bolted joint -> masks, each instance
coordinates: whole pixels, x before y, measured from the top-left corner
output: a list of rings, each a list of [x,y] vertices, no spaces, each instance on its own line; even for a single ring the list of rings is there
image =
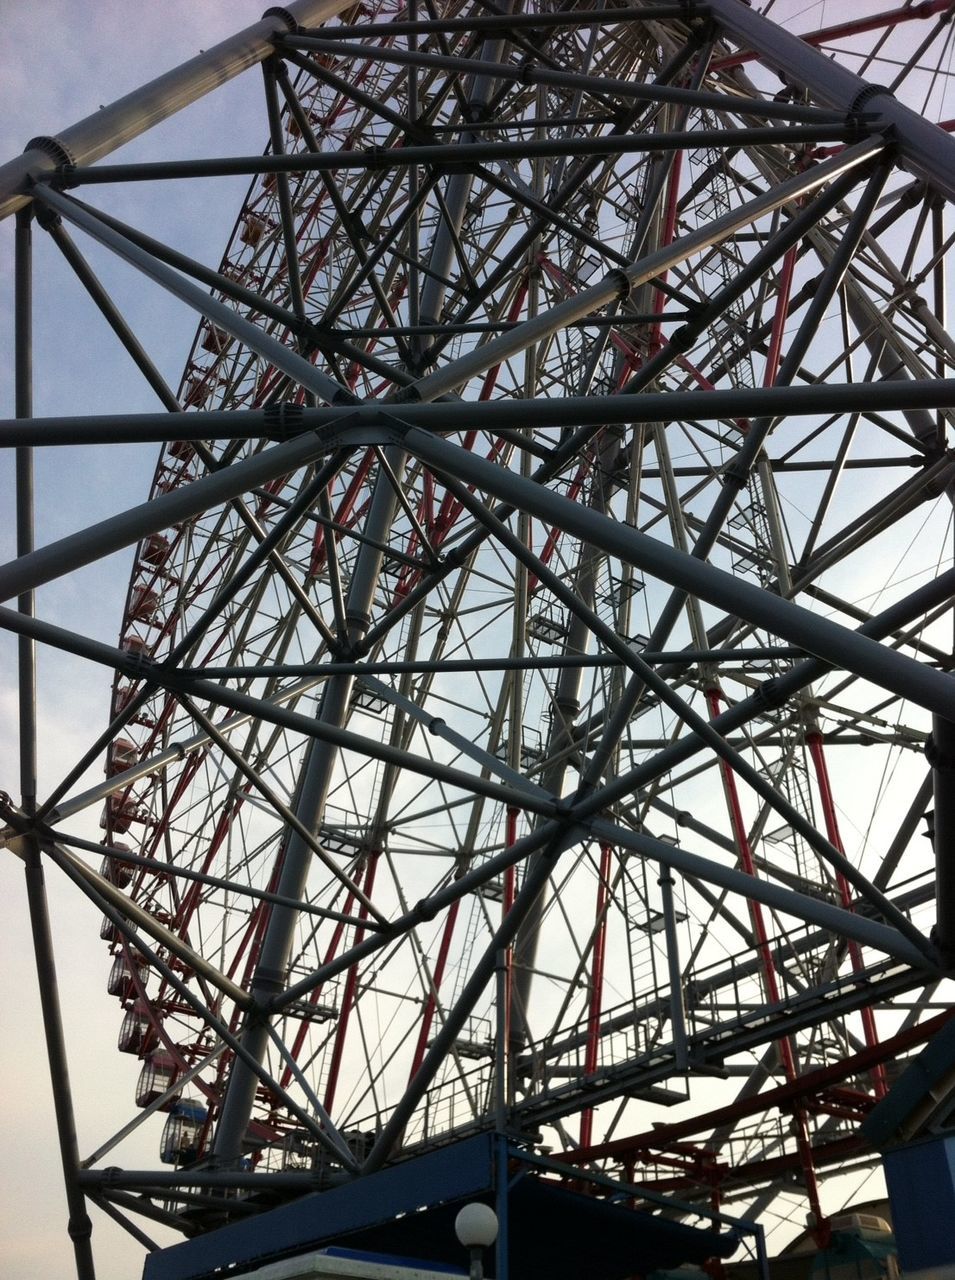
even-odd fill
[[[681,326],[670,335],[669,344],[674,351],[680,354],[685,354],[691,349],[699,334],[701,326],[689,323]]]
[[[68,1221],[67,1232],[71,1240],[75,1243],[82,1241],[89,1240],[92,1235],[92,1224],[88,1215],[83,1214],[77,1217],[71,1217]]]
[[[868,84],[858,93],[849,106],[846,115],[846,123],[851,128],[856,129],[870,122],[864,110],[868,103],[878,97],[885,96],[894,98],[894,95],[889,87],[877,84]]]
[[[128,654],[120,667],[117,663],[119,669],[134,679],[149,680],[153,671],[160,665],[153,657],[143,654]]]
[[[755,696],[759,701],[761,707],[767,710],[773,710],[783,705],[786,700],[786,694],[780,690],[780,681],[774,677],[760,684],[755,692]]]
[[[531,60],[527,60],[518,69],[519,83],[525,86],[533,86],[537,81],[538,65]]]
[[[432,898],[422,898],[415,904],[414,913],[415,918],[423,922],[428,922],[434,919],[438,913],[438,908]]]
[[[262,16],[263,21],[269,18],[278,18],[286,24],[287,30],[287,34],[296,34],[302,31],[303,29],[288,9],[280,6],[274,6],[267,9]]]
[[[75,168],[76,164],[75,158],[66,145],[58,138],[46,135],[40,135],[29,140],[24,150],[24,154],[34,150],[39,150],[55,161],[58,167],[65,169]]]
[[[29,211],[35,211],[35,219],[38,226],[48,232],[57,231],[62,225],[62,218],[60,214],[42,203],[35,201],[33,205],[29,207]]]
[[[283,442],[302,433],[304,429],[304,413],[303,406],[285,401],[272,404],[266,407],[264,411],[266,430],[270,438]]]

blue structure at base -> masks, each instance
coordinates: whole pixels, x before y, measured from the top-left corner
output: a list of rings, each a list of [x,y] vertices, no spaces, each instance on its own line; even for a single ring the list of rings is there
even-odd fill
[[[900,1263],[906,1274],[933,1268],[955,1275],[955,1134],[920,1141],[885,1152],[883,1158],[893,1215],[893,1225]]]
[[[496,1208],[507,1245],[496,1274],[503,1280],[508,1273],[523,1280],[617,1280],[658,1269],[731,1256],[738,1246],[741,1231],[698,1228],[618,1203],[605,1186],[586,1196],[532,1172],[534,1160],[504,1138],[488,1133],[445,1147],[326,1191],[320,1191],[148,1256],[143,1280],[209,1280],[222,1274],[239,1275],[261,1265],[333,1245],[459,1267],[463,1251],[454,1234],[454,1219],[463,1201],[482,1200]],[[495,1171],[506,1168],[506,1185],[502,1187]]]

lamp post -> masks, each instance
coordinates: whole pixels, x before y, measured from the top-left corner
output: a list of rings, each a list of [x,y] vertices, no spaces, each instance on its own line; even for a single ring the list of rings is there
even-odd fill
[[[455,1219],[455,1233],[461,1245],[470,1251],[470,1264],[469,1280],[483,1280],[483,1250],[494,1244],[498,1231],[498,1218],[492,1208],[480,1202],[474,1202],[466,1205],[460,1210]]]

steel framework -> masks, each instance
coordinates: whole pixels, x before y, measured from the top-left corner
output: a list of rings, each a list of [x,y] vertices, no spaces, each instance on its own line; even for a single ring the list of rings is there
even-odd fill
[[[945,313],[955,152],[943,104],[953,4],[931,0],[796,36],[742,0],[561,8],[547,3],[301,0],[0,168],[0,208],[16,225],[16,406],[0,438],[17,456],[17,557],[0,569],[2,627],[19,637],[20,777],[5,784],[3,844],[24,861],[78,1276],[93,1276],[88,1199],[151,1248],[142,1217],[191,1234],[474,1132],[492,1128],[564,1162],[763,1221],[770,1234],[810,1215],[822,1237],[835,1204],[822,1179],[872,1167],[857,1124],[890,1087],[900,1061],[942,1025],[955,945],[951,522],[955,475],[946,437],[955,397]],[[43,874],[63,875],[101,911],[109,990],[122,1007],[119,1049],[141,1060],[129,1121],[85,1155],[77,1146]],[[32,418],[31,241],[42,234],[58,248],[156,397],[162,411]],[[55,540],[33,540],[32,450],[155,441],[159,458],[148,499]],[[264,71],[264,155],[101,164],[121,144],[256,64]],[[115,672],[108,714],[48,791],[37,790],[36,644]],[[248,174],[250,189],[222,261],[212,268],[120,217],[110,199],[140,183],[167,200],[188,183]],[[199,314],[181,386],[172,388],[92,266],[90,245]],[[37,589],[130,548],[133,566],[117,645],[34,607]],[[118,1147],[143,1126],[155,1129],[168,1170],[115,1168]]]

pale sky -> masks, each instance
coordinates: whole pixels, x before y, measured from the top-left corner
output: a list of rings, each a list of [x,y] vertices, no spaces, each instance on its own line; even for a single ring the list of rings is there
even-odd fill
[[[90,0],[82,6],[63,0],[4,0],[0,7],[0,159],[18,155],[33,135],[53,134],[260,18],[265,0],[163,0],[158,4]],[[4,925],[0,938],[4,983],[0,1061],[5,1101],[2,1127],[5,1156],[0,1171],[0,1274],[13,1280],[52,1280],[73,1274],[72,1248],[66,1234],[66,1217],[21,866],[9,853],[0,857]],[[94,1121],[117,1097],[117,1119],[128,1113],[139,1063],[114,1049],[121,1011],[105,989],[109,961],[96,913],[54,874],[48,884],[82,1153],[109,1128]],[[37,414],[119,408],[123,399],[146,412],[159,406],[41,234],[37,236],[35,373]],[[90,514],[143,499],[157,454],[151,446],[92,457],[72,450],[38,460],[38,520],[41,542],[88,522]],[[260,152],[267,136],[261,110],[261,74],[257,69],[122,153],[188,155]],[[144,226],[176,226],[175,234],[213,264],[218,261],[241,202],[245,181],[218,188],[193,209],[185,187],[158,201],[144,187],[123,192],[123,217]],[[108,707],[108,676],[40,653],[40,723],[54,727],[68,698],[72,726],[105,724]],[[196,323],[179,308],[150,299],[145,312],[129,271],[104,275],[168,379],[175,385]],[[115,644],[129,570],[128,559],[117,557],[114,572],[101,568],[41,596],[41,611],[50,618],[87,596],[87,631]],[[133,1280],[141,1274],[143,1249],[94,1208],[94,1252],[99,1280]],[[16,782],[14,647],[3,636],[0,640],[0,707],[8,728],[0,747],[3,787]],[[12,219],[0,228],[0,344],[10,352]],[[12,458],[0,456],[0,499],[8,516],[0,530],[3,560],[13,554]],[[0,362],[0,416],[13,416],[11,362]],[[82,732],[65,726],[42,738],[59,743],[64,759],[79,749]],[[156,1165],[155,1125],[141,1145],[141,1162]],[[57,762],[41,762],[41,772],[52,778]],[[154,1234],[162,1241],[179,1238],[158,1228]]]

